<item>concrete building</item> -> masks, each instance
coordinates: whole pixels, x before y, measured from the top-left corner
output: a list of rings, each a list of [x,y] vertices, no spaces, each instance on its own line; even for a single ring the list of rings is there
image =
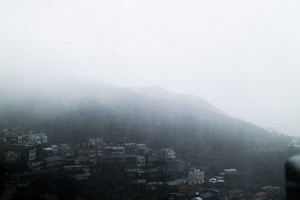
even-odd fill
[[[59,156],[53,156],[49,157],[46,157],[42,159],[45,161],[45,165],[47,166],[45,166],[47,169],[52,168],[57,168],[63,166],[65,163],[65,159],[63,157]]]
[[[47,143],[48,139],[46,133],[34,133],[31,131],[29,135],[29,137],[28,142],[32,144],[36,144]]]
[[[145,163],[146,161],[144,156],[134,155],[125,155],[124,158],[125,165],[128,167],[144,167],[145,165]]]
[[[163,159],[174,159],[176,158],[175,153],[175,151],[171,148],[162,148],[164,149],[160,149],[160,158]]]
[[[104,147],[104,157],[109,158],[123,159],[125,153],[125,149],[124,146],[108,146]]]
[[[31,145],[27,145],[16,144],[12,145],[6,145],[3,149],[3,156],[2,156],[4,164],[5,163],[11,163],[23,161],[23,162],[32,161],[36,159],[36,150],[35,146]]]
[[[186,179],[186,183],[191,184],[189,185],[200,184],[204,183],[204,171],[202,171],[198,168],[190,168],[189,171],[189,175]]]
[[[89,166],[82,166],[75,165],[71,166],[64,166],[63,168],[67,175],[72,178],[76,180],[84,180],[88,179],[91,175],[91,170]]]

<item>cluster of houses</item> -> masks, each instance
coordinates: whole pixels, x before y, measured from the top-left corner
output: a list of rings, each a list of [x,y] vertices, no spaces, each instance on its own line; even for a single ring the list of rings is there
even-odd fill
[[[35,132],[31,131],[27,134],[22,131],[22,129],[15,128],[10,130],[6,129],[3,130],[3,134],[0,141],[0,160],[2,164],[6,165],[10,165],[11,167],[15,166],[16,167],[15,171],[19,172],[25,169],[39,170],[40,167],[37,161],[42,160],[43,154],[42,156],[42,151],[43,145],[47,143],[48,139],[45,132]]]
[[[4,129],[0,138],[0,164],[6,165],[15,170],[15,173],[21,176],[25,174],[45,173],[57,170],[61,170],[67,175],[75,180],[88,180],[96,171],[97,165],[106,162],[117,165],[123,168],[128,180],[135,186],[138,191],[143,192],[157,193],[168,190],[167,199],[191,199],[195,200],[234,199],[247,199],[244,194],[244,191],[239,189],[224,190],[225,182],[235,179],[239,174],[237,169],[225,169],[216,176],[210,177],[205,179],[204,171],[197,167],[191,167],[188,163],[181,159],[176,159],[176,152],[171,148],[151,149],[145,144],[112,142],[107,143],[101,138],[91,138],[86,141],[74,146],[67,144],[49,144],[46,132],[32,132],[25,133],[17,129]],[[271,198],[276,200],[275,196],[282,190],[278,187],[267,186],[261,191],[252,195],[250,199],[263,200]]]
[[[146,144],[126,143],[105,143],[102,138],[92,138],[75,146],[71,146],[68,144],[49,144],[46,132],[35,132],[31,131],[27,133],[17,128],[12,129],[4,129],[1,137],[0,154],[0,160],[1,164],[8,166],[16,173],[20,174],[25,173],[29,173],[62,169],[76,180],[82,180],[90,177],[93,169],[99,162],[106,161],[116,161],[124,167],[125,172],[132,183],[148,184],[148,188],[154,189],[159,186],[163,182],[173,186],[177,183],[200,184],[204,182],[204,172],[197,168],[192,168],[188,171],[186,162],[180,159],[176,159],[176,154],[174,150],[170,148],[154,149],[150,149]]]
[[[187,163],[180,159],[176,159],[176,153],[172,148],[152,149],[145,144],[129,143],[111,143],[107,144],[100,138],[94,138],[85,143],[77,145],[77,154],[76,163],[86,162],[97,163],[104,161],[112,161],[116,162],[123,167],[128,178],[133,184],[137,184],[137,186],[144,186],[144,189],[154,190],[161,185],[166,184],[170,186],[175,186],[182,183],[191,184],[200,184],[204,182],[204,172],[197,168],[188,168]]]
[[[60,168],[65,167],[66,172],[69,172],[72,167],[73,163],[71,158],[74,156],[74,149],[67,144],[51,145],[48,144],[48,138],[46,132],[35,132],[31,131],[27,133],[20,128],[14,128],[12,129],[4,129],[0,141],[0,161],[1,165],[5,166],[11,170],[11,173],[19,174],[19,175],[32,173],[37,172],[45,172],[53,170],[62,169]],[[88,178],[91,174],[87,169],[83,166],[77,165],[74,169],[71,174],[75,178],[81,179]],[[86,177],[79,177],[84,175]]]
[[[284,199],[284,193],[281,187],[275,186],[267,186],[252,188],[251,190],[243,188],[241,190],[241,185],[239,185],[241,177],[241,173],[236,169],[231,168],[227,169],[224,169],[215,176],[206,179],[205,183],[202,186],[207,189],[202,192],[197,193],[191,200],[222,200],[235,200],[239,199],[244,200],[279,200]],[[226,185],[225,183],[226,180]]]

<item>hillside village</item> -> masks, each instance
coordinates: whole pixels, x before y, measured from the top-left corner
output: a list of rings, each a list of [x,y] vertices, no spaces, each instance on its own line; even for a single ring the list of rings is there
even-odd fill
[[[0,159],[4,178],[2,199],[9,199],[14,197],[21,188],[25,188],[38,178],[55,174],[62,174],[68,177],[72,181],[85,183],[95,177],[101,177],[102,173],[99,169],[103,165],[108,165],[116,167],[124,173],[131,187],[135,188],[136,193],[147,196],[152,199],[182,199],[205,200],[232,200],[237,199],[254,200],[278,200],[283,198],[283,191],[281,187],[267,185],[258,189],[246,190],[238,186],[241,171],[229,167],[212,176],[205,176],[205,171],[199,166],[193,166],[183,159],[176,157],[176,153],[172,148],[168,147],[157,149],[148,147],[147,144],[139,144],[127,141],[123,142],[117,139],[108,142],[99,137],[91,138],[76,145],[71,145],[67,143],[54,144],[48,143],[48,136],[46,132],[25,131],[21,128],[12,128],[2,130],[0,150]],[[58,194],[50,193],[41,194],[40,199],[50,195],[52,199],[60,199]]]

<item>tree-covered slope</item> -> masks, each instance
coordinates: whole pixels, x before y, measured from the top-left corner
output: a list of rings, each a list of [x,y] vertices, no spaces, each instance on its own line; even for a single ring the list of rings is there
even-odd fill
[[[183,99],[184,95],[178,95],[159,90],[159,96],[155,95],[155,88],[151,89],[151,96],[148,91],[142,92],[140,87],[139,91],[108,85],[96,85],[85,83],[73,83],[45,89],[27,89],[2,92],[0,108],[0,128],[20,126],[29,130],[35,130],[46,129],[50,142],[64,142],[75,144],[92,137],[99,136],[108,141],[116,138],[127,137],[129,141],[145,143],[152,147],[171,147],[175,149],[178,157],[182,157],[190,162],[204,166],[229,167],[250,167],[253,159],[258,155],[261,149],[275,148],[279,150],[287,146],[287,137],[269,132],[257,126],[239,119],[233,118],[225,114],[206,102],[199,104],[199,98],[188,96],[186,100]],[[197,99],[198,104],[190,99]]]

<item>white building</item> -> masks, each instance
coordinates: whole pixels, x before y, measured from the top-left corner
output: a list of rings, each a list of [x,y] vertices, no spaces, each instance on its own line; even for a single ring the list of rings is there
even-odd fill
[[[46,133],[39,133],[33,134],[32,131],[29,135],[29,143],[41,144],[42,143],[47,143],[47,137]]]
[[[237,174],[238,170],[237,172],[237,169],[232,168],[230,169],[224,169],[225,174],[229,175],[236,174]]]
[[[36,158],[36,148],[29,150],[28,155],[28,160],[31,161],[35,160]]]
[[[204,183],[204,171],[202,171],[198,168],[190,168],[189,172],[189,176],[186,178],[186,182],[191,185],[197,184],[201,184]]]
[[[160,155],[161,159],[174,159],[176,158],[175,153],[175,151],[171,148],[162,148],[164,149],[160,149]]]

